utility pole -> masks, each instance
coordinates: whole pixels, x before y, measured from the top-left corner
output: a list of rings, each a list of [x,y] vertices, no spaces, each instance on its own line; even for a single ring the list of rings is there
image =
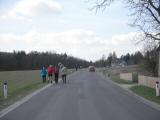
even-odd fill
[[[157,50],[158,52],[158,77],[160,77],[160,40],[159,42],[159,46]],[[160,0],[159,1],[159,6],[158,7],[160,11]]]
[[[160,96],[160,85],[159,87],[160,81],[160,43],[159,41],[159,45],[157,49],[158,55],[158,76],[159,78],[157,82],[156,80],[156,96]],[[160,0],[159,1],[159,7],[158,7],[160,11]]]
[[[160,41],[159,43],[159,47],[157,48],[158,56],[158,77],[160,77]],[[160,1],[160,0],[159,0],[159,1]]]
[[[160,77],[160,41],[159,43],[159,47],[157,48],[158,56],[158,76],[159,78],[157,82],[156,80],[156,96],[160,96],[160,88],[159,83],[160,85],[160,79],[159,81]],[[159,1],[160,3],[160,0]]]

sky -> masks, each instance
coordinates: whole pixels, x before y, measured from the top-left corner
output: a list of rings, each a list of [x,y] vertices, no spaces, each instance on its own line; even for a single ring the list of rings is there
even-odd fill
[[[136,51],[141,50],[141,46],[136,44],[136,40],[140,32],[134,28],[132,28],[128,25],[130,22],[129,11],[121,2],[116,2],[104,10],[97,10],[93,9],[96,0],[0,0],[0,51],[4,51],[11,52],[14,50],[25,50],[26,52],[35,51],[50,51],[58,53],[66,53],[73,56],[88,60],[94,61],[100,59],[104,55],[107,57],[109,53],[115,51],[118,56],[128,53],[133,53]]]

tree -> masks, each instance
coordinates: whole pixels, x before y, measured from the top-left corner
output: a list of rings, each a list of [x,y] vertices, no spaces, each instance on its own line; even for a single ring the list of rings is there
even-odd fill
[[[114,62],[115,63],[117,59],[117,57],[116,52],[113,52],[112,57],[112,62]]]
[[[123,1],[126,6],[130,9],[132,18],[133,18],[133,23],[132,21],[131,26],[136,27],[138,27],[145,35],[145,39],[149,39],[156,40],[160,41],[160,0],[120,0]],[[116,0],[97,0],[95,7],[97,9],[102,8],[104,9]]]
[[[144,65],[146,66],[144,66],[147,70],[152,72],[154,76],[158,76],[158,55],[155,47],[152,51],[148,51],[145,53],[144,60]]]
[[[145,62],[143,62],[145,69],[153,73],[154,76],[158,76],[158,55],[157,48],[158,46],[156,41],[149,41],[151,42],[146,42],[144,45],[144,60],[143,61]]]
[[[103,54],[101,59],[100,60],[101,66],[104,67],[106,66],[105,61],[106,58],[104,54]]]
[[[101,58],[101,59],[98,60],[94,62],[94,65],[97,67],[106,67],[107,63],[106,58],[107,57],[103,54]]]
[[[133,56],[133,58],[134,64],[138,64],[139,63],[143,60],[143,56],[141,52],[137,51],[139,52],[136,52]]]
[[[110,67],[111,67],[111,65],[113,61],[113,57],[112,53],[110,53],[107,59],[107,62]]]

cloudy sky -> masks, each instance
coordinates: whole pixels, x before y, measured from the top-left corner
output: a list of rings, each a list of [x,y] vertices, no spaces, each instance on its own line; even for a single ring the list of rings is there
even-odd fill
[[[96,13],[94,10],[90,10],[94,5],[94,0],[0,0],[0,51],[24,50],[28,52],[33,51],[54,51],[58,53],[65,53],[88,60],[92,60],[94,61],[102,57],[103,54],[107,56],[111,52],[115,51],[118,56],[128,53],[132,53],[142,48],[139,46],[135,45],[135,35],[139,34],[137,30],[128,26],[130,19],[128,10],[120,3],[116,3],[105,9],[105,11],[101,11],[101,10]]]

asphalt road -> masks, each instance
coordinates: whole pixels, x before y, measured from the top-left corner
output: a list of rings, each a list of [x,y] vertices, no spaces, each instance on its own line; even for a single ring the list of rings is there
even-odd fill
[[[157,110],[143,103],[137,98],[128,92],[124,90],[118,86],[114,84],[109,80],[106,80],[98,74],[93,72],[89,72],[84,70],[82,70],[68,77],[69,82],[66,84],[59,83],[58,85],[54,85],[43,91],[37,95],[33,97],[28,101],[6,115],[2,118],[0,120],[160,120],[160,111]]]

